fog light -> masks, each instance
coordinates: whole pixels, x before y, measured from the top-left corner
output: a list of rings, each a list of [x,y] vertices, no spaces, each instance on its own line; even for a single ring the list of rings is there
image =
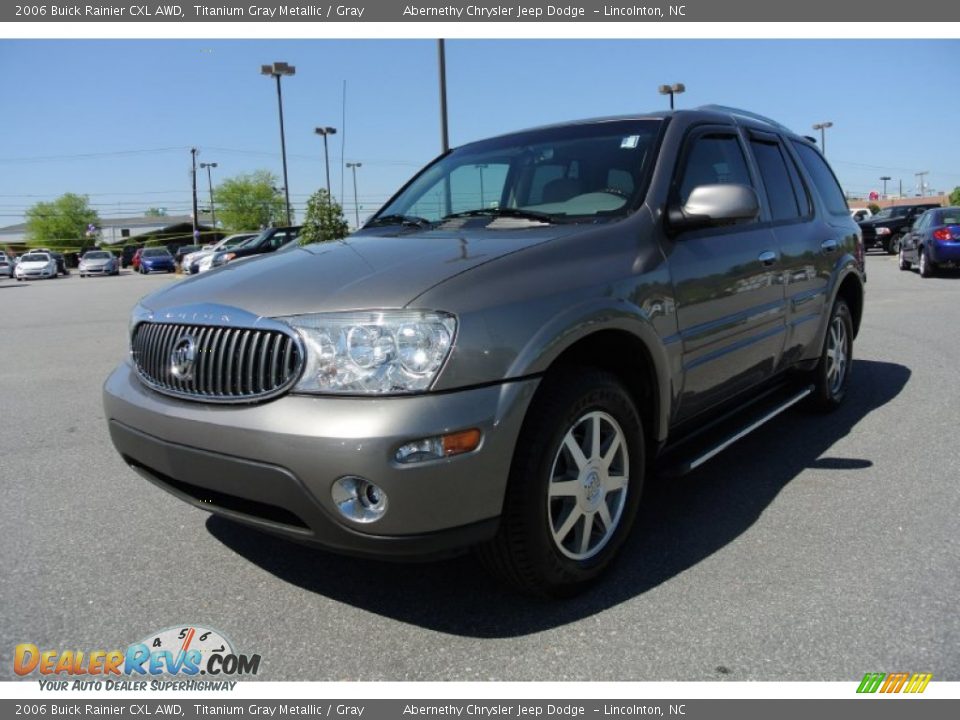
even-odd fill
[[[398,463],[410,464],[449,457],[473,451],[480,445],[481,433],[477,428],[450,434],[417,440],[402,445],[395,453],[395,459]]]
[[[337,480],[334,484],[331,491],[333,500],[342,514],[353,522],[368,523],[376,521],[387,511],[387,495],[379,486],[363,478],[355,476],[346,476]]]

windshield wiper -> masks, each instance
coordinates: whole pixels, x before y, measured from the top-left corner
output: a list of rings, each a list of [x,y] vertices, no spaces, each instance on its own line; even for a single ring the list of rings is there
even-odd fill
[[[422,227],[432,225],[431,221],[421,217],[401,214],[390,214],[375,218],[366,223],[365,227],[371,227],[393,225],[401,225],[418,227]]]
[[[565,215],[564,213],[560,213],[553,215],[534,211],[524,210],[516,208],[481,208],[454,213],[444,216],[443,220],[467,217],[480,217],[484,216],[497,217],[510,217],[534,220],[546,223],[553,223],[558,215]]]

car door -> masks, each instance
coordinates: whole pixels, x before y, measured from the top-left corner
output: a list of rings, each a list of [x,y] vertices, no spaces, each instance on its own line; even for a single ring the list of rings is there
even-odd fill
[[[904,253],[904,260],[911,263],[919,263],[919,258],[918,247],[921,243],[925,234],[931,223],[933,213],[925,213],[915,221],[913,225],[907,228],[904,233],[901,242]]]
[[[816,336],[827,299],[832,267],[839,255],[840,246],[815,220],[814,206],[809,190],[802,179],[797,163],[780,137],[773,133],[751,130],[748,134],[750,150],[762,181],[765,203],[769,211],[771,227],[780,247],[784,289],[786,334],[782,362],[784,366],[798,359]]]
[[[678,233],[673,239],[669,262],[677,308],[678,325],[683,349],[683,385],[674,420],[678,423],[770,377],[779,363],[783,348],[785,327],[781,253],[775,235],[763,215],[757,219],[724,226],[696,229]],[[686,138],[672,187],[670,205],[683,205],[695,186],[733,183],[757,188],[748,164],[742,138],[734,126],[712,125],[695,128]]]

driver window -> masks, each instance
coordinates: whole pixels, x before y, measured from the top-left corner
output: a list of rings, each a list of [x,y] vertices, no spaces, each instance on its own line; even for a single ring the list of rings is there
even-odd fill
[[[692,190],[697,186],[713,184],[740,184],[748,186],[752,185],[742,150],[738,140],[734,135],[712,133],[695,137],[686,158],[686,162],[679,187],[681,205],[686,203]]]

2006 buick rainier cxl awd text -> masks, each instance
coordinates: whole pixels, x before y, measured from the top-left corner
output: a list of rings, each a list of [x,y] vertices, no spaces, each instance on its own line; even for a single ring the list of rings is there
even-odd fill
[[[865,276],[863,242],[833,173],[813,143],[768,119],[732,108],[715,107],[568,123],[505,135],[456,148],[424,168],[357,232],[344,240],[301,246],[181,281],[141,300],[130,319],[130,357],[106,380],[104,399],[112,441],[127,463],[152,482],[196,506],[270,532],[345,553],[382,557],[430,557],[473,547],[492,571],[525,592],[556,596],[578,592],[608,567],[629,532],[654,464],[668,473],[695,468],[750,430],[796,402],[830,410],[845,398],[863,305]]]

